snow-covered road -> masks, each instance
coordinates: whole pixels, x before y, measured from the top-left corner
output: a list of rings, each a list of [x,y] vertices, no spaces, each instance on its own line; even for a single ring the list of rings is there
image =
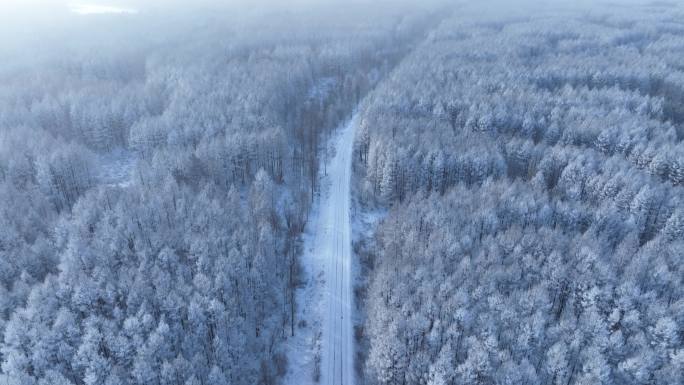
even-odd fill
[[[298,319],[305,320],[308,326],[288,342],[290,368],[285,380],[285,384],[300,385],[315,383],[317,376],[312,373],[319,372],[321,385],[351,385],[355,384],[353,332],[352,260],[350,210],[350,182],[354,135],[357,122],[356,115],[341,127],[332,141],[334,155],[327,164],[327,174],[323,179],[321,196],[316,205],[305,235],[305,248],[302,262],[307,278],[307,286],[297,294]]]
[[[321,199],[320,214],[318,232],[320,239],[316,246],[316,251],[327,257],[326,276],[327,307],[322,327],[321,383],[325,385],[350,385],[354,384],[352,307],[351,248],[350,197],[351,161],[356,119],[352,119],[343,129],[335,146],[335,156],[331,159],[329,167],[330,185],[329,193]]]

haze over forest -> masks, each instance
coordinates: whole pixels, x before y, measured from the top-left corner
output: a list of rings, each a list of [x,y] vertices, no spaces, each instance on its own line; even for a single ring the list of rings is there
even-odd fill
[[[684,384],[684,4],[674,1],[341,1],[114,0],[110,1],[10,0],[0,2],[0,385],[260,385]]]

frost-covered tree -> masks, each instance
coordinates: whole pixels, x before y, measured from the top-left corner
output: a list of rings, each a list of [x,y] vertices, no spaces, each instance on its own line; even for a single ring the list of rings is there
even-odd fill
[[[367,316],[364,325],[369,347],[365,361],[367,383],[458,383],[603,384],[680,383],[672,374],[680,368],[678,351],[684,346],[681,331],[683,289],[681,283],[682,232],[680,208],[684,200],[678,177],[682,153],[681,117],[674,106],[682,103],[681,94],[668,88],[681,82],[681,68],[662,58],[677,56],[672,41],[684,36],[682,29],[672,30],[668,14],[682,15],[682,8],[674,4],[634,4],[620,9],[577,5],[564,8],[523,6],[503,12],[484,11],[481,5],[465,5],[433,31],[364,101],[356,146],[355,166],[358,189],[363,205],[390,208],[371,237],[364,237],[358,246],[369,271],[364,300]],[[397,351],[403,352],[402,360],[392,359]],[[419,324],[411,322],[418,316],[426,318]]]

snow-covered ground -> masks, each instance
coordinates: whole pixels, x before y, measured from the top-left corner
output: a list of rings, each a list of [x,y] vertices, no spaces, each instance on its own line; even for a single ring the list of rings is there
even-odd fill
[[[326,385],[351,385],[355,384],[353,333],[353,292],[350,205],[351,164],[355,129],[357,124],[356,115],[340,129],[332,140],[335,152],[327,167],[327,174],[323,179],[321,196],[315,206],[304,236],[304,251],[301,259],[307,286],[297,291],[298,320],[307,322],[298,326],[295,336],[288,341],[289,357],[289,369],[285,379],[285,384],[302,385],[318,383]]]

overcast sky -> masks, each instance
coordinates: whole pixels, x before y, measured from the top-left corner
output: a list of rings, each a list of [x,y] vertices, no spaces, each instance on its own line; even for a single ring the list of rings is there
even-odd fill
[[[141,12],[145,12],[153,10],[179,8],[198,8],[219,5],[223,7],[228,7],[238,5],[249,5],[256,6],[271,3],[270,6],[283,5],[290,5],[315,1],[311,0],[287,0],[283,1],[261,0],[0,0],[0,8],[4,11],[10,10],[19,11],[33,11],[68,12],[74,9],[86,7],[104,9],[109,9],[113,11],[117,9],[124,10],[137,10]],[[314,3],[330,2],[340,0],[318,0]]]

